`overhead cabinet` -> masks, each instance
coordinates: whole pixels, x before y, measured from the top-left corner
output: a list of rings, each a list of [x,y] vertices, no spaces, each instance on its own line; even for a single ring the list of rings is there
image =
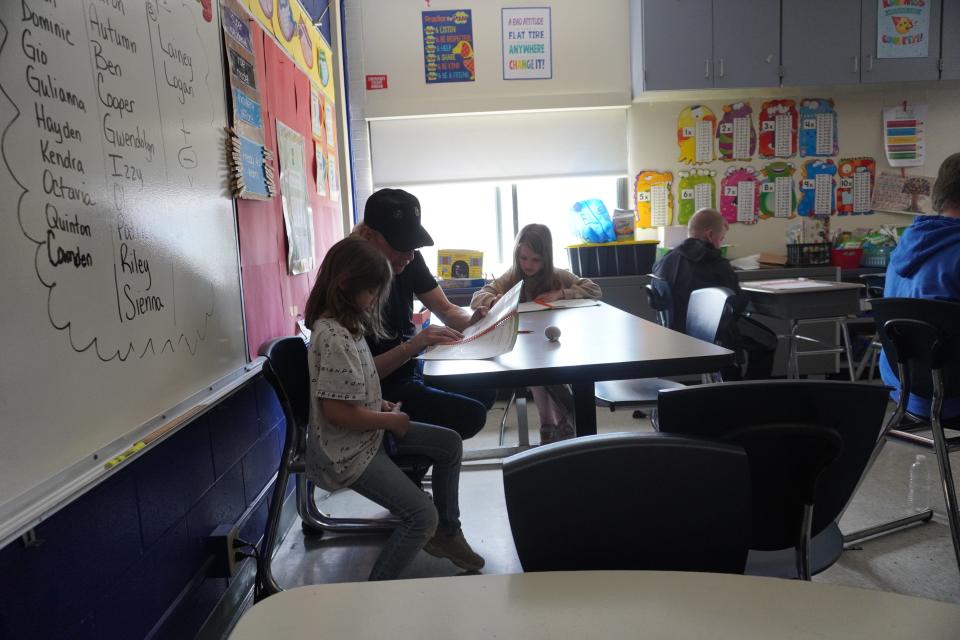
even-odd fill
[[[942,42],[942,53],[943,65],[941,78],[945,80],[960,80],[960,0],[945,0],[943,7],[942,20],[943,26],[942,33],[946,36]]]
[[[782,84],[786,86],[857,84],[860,80],[860,62],[861,0],[782,0]]]

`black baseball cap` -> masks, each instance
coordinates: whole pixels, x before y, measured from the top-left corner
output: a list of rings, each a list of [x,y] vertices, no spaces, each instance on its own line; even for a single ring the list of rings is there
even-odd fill
[[[366,201],[363,222],[370,228],[379,232],[393,249],[402,252],[411,251],[424,246],[433,246],[433,240],[421,224],[420,203],[415,196],[401,189],[384,188],[373,193]]]

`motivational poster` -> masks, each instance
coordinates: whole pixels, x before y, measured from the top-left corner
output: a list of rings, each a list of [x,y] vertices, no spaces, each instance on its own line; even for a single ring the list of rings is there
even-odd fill
[[[930,19],[930,5],[932,0],[878,0],[877,27],[877,58],[904,58],[927,57],[929,53]]]
[[[551,22],[551,9],[547,7],[529,7],[525,8],[502,8],[503,80],[540,79],[552,79]]]
[[[469,82],[475,80],[474,42],[472,31],[472,11],[468,10],[442,10],[422,12],[422,30],[425,79],[427,84],[454,82]]]

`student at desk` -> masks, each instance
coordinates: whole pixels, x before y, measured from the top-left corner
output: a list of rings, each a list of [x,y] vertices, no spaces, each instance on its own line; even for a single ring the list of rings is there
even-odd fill
[[[731,322],[725,335],[720,337],[720,344],[737,352],[738,364],[729,366],[720,372],[725,380],[770,378],[777,341],[775,334],[764,326],[741,315],[747,301],[741,293],[738,279],[728,260],[721,255],[720,247],[730,227],[722,215],[714,209],[701,209],[692,216],[688,224],[688,238],[654,265],[652,272],[670,285],[673,308],[671,328],[685,333],[686,318],[690,295],[694,290],[710,287],[726,287],[738,294],[735,300],[735,310],[739,317],[737,322]],[[746,354],[746,373],[742,373],[740,367]]]
[[[928,298],[960,302],[960,153],[954,153],[942,163],[932,190],[931,200],[933,208],[940,216],[917,216],[903,234],[897,246],[891,254],[886,273],[884,297],[901,297]],[[911,394],[907,409],[917,415],[928,416],[931,401]],[[886,384],[899,389],[899,382],[885,355],[880,360],[880,375]],[[949,417],[960,415],[960,398],[946,398],[942,415]]]

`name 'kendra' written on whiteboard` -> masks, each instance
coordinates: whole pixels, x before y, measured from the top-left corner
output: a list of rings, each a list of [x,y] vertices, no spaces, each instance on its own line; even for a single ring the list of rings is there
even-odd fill
[[[222,194],[209,186],[219,184],[223,163],[218,154],[223,91],[209,65],[219,65],[219,53],[198,35],[217,26],[201,23],[199,8],[160,0],[16,0],[0,10],[4,38],[0,82],[17,112],[2,140],[7,171],[23,192],[15,211],[24,237],[37,245],[34,269],[40,284],[48,288],[48,317],[55,328],[68,331],[71,347],[80,352],[93,347],[103,361],[185,348],[193,353],[204,336],[214,307],[213,292],[217,282],[231,276],[222,269],[224,248],[191,247],[191,237],[206,238],[224,220],[198,214],[222,207]]]

